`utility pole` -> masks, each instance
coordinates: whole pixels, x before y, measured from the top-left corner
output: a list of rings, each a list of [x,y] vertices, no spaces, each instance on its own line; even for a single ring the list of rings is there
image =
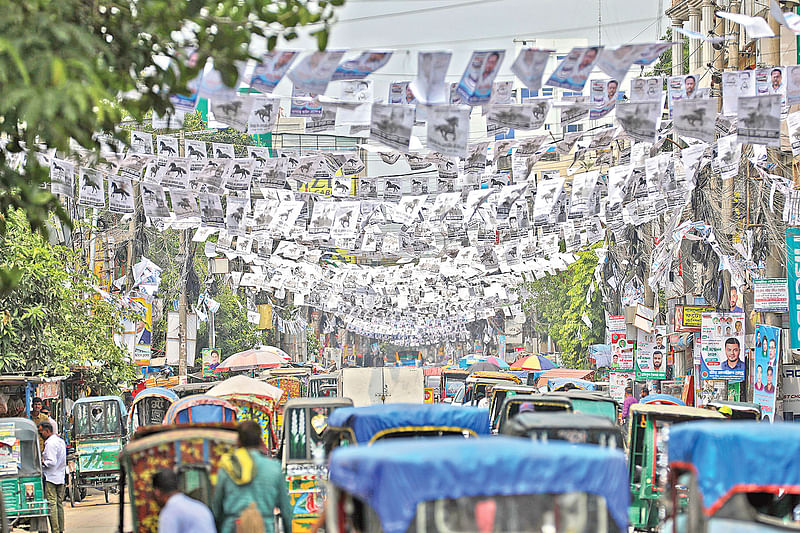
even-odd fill
[[[187,311],[186,288],[187,275],[186,266],[188,261],[187,254],[187,230],[180,230],[180,250],[179,255],[182,259],[183,263],[181,270],[180,291],[178,312],[179,310],[179,379],[187,377]]]

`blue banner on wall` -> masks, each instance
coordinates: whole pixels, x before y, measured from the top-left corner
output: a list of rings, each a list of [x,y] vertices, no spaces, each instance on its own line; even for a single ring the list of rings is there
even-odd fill
[[[800,283],[800,228],[787,228],[786,233],[787,271],[789,294],[790,336],[791,340],[790,349],[800,349],[800,300],[798,283]]]

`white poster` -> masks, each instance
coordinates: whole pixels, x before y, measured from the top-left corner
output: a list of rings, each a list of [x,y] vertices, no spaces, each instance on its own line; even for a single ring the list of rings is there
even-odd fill
[[[781,95],[774,94],[761,96],[739,98],[738,105],[737,141],[741,144],[762,144],[770,146],[780,146]]]
[[[125,178],[118,176],[109,176],[108,201],[109,209],[113,212],[127,214],[134,212],[134,201],[132,184],[130,179]]]
[[[106,204],[104,189],[104,178],[102,172],[87,168],[81,167],[78,174],[79,186],[79,199],[78,204],[85,207],[100,208],[104,208]]]
[[[469,120],[470,108],[466,106],[437,105],[428,107],[427,136],[427,145],[430,149],[446,155],[462,157],[466,157],[469,138]]]
[[[170,215],[165,193],[163,187],[154,183],[144,183],[140,186],[143,207],[146,216],[152,218],[169,218]]]
[[[516,77],[531,91],[538,91],[542,85],[542,77],[549,58],[553,50],[529,48],[523,48],[519,53],[511,68]]]

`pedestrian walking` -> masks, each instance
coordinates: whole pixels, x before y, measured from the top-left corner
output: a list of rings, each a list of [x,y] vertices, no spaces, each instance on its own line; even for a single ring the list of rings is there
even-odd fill
[[[161,509],[159,517],[158,533],[216,533],[214,518],[209,508],[204,504],[185,495],[178,490],[178,477],[172,469],[163,469],[153,475],[152,480],[154,496]]]
[[[238,448],[221,459],[217,484],[215,488],[211,506],[219,533],[274,533],[274,509],[279,507],[285,533],[292,533],[292,513],[285,481],[279,462],[266,456],[262,451],[262,428],[254,421],[244,421],[238,427]]]
[[[633,395],[633,391],[632,386],[628,385],[625,389],[625,395],[623,404],[622,415],[622,419],[623,425],[627,420],[628,416],[631,405],[638,403],[638,401]]]
[[[38,424],[39,435],[44,441],[44,449],[42,455],[43,472],[45,480],[45,496],[47,500],[50,513],[49,517],[51,533],[64,533],[64,518],[63,503],[65,492],[66,460],[66,446],[64,440],[54,433],[52,425],[47,420]]]

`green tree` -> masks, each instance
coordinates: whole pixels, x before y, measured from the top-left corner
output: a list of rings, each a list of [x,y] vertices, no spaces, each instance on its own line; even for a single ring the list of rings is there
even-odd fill
[[[95,154],[100,154],[96,134],[113,134],[126,112],[140,122],[151,109],[163,116],[171,107],[169,93],[187,94],[186,87],[211,57],[225,84],[235,85],[238,63],[252,58],[249,44],[263,38],[271,50],[280,36],[290,41],[297,36],[297,28],[311,24],[321,50],[325,48],[335,6],[341,6],[345,0],[267,0],[211,1],[139,0],[135,2],[67,0],[0,0],[3,22],[0,33],[0,138],[6,141],[0,152],[0,235],[4,230],[6,216],[13,208],[22,208],[32,229],[44,232],[50,212],[55,212],[66,224],[70,222],[58,199],[40,186],[49,181],[49,170],[35,157],[21,157],[24,149],[55,148],[63,155],[72,154],[72,142]],[[8,287],[15,281],[3,271],[0,286]],[[191,61],[187,60],[189,50],[194,53]]]
[[[672,74],[672,46],[662,54],[651,70],[646,72],[644,76],[668,76]],[[683,72],[689,73],[689,44],[688,40],[682,36],[677,37],[683,42],[682,48]],[[670,42],[673,40],[672,28],[667,28],[665,35],[659,40]]]
[[[584,368],[588,367],[587,349],[589,345],[604,342],[605,321],[600,292],[596,289],[587,306],[586,297],[590,287],[594,270],[598,262],[597,256],[593,250],[578,253],[579,259],[566,270],[534,281],[528,281],[523,284],[529,295],[523,302],[523,307],[532,323],[535,330],[539,335],[547,335],[554,341],[564,366],[572,368]],[[590,329],[583,320],[585,314],[593,325]]]
[[[121,333],[122,312],[112,304],[100,298],[93,288],[97,281],[83,266],[82,258],[75,252],[64,247],[51,245],[39,235],[32,232],[24,214],[17,209],[8,213],[6,234],[0,238],[0,268],[21,273],[16,289],[0,297],[0,373],[32,372],[38,375],[61,375],[70,373],[72,369],[81,368],[91,388],[113,392],[119,384],[130,381],[135,375],[134,367],[127,353],[113,342],[113,333]]]

